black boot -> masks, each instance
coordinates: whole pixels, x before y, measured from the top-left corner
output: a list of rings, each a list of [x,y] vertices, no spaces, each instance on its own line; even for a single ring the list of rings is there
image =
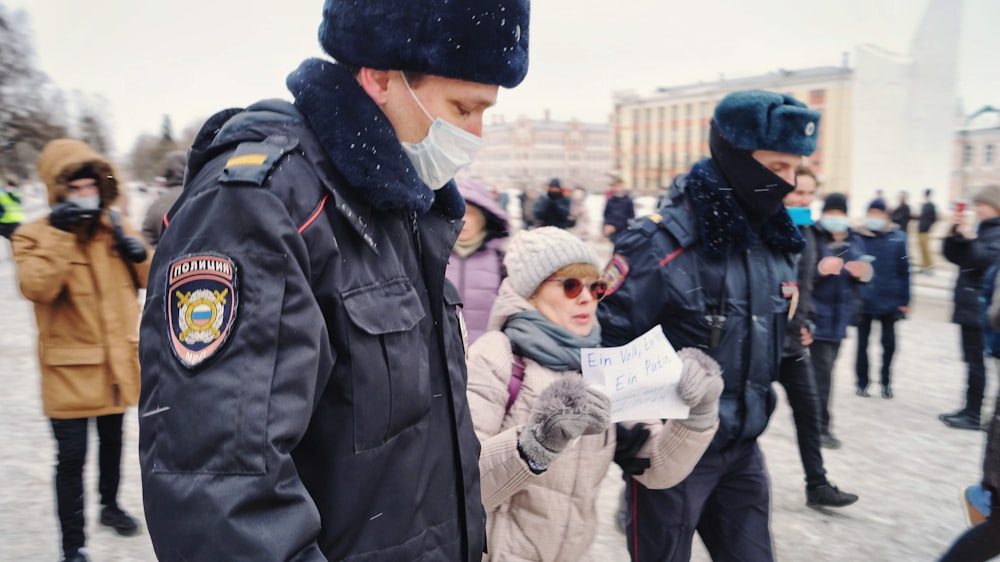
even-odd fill
[[[106,506],[101,509],[100,524],[113,528],[119,535],[126,536],[130,536],[135,535],[138,531],[138,524],[136,520],[123,510],[115,506]]]
[[[965,409],[949,414],[942,414],[938,418],[949,427],[960,429],[975,430],[981,430],[981,423],[980,416],[977,412],[973,412]]]
[[[806,493],[807,497],[807,506],[812,508],[825,507],[842,507],[850,505],[854,503],[859,499],[857,495],[844,492],[834,485],[828,483],[811,490],[807,489]]]
[[[77,550],[77,551],[64,557],[63,562],[89,562],[89,559],[83,551],[84,550]]]

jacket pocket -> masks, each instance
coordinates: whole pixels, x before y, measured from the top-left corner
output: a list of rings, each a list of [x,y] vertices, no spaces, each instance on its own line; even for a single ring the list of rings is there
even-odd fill
[[[352,389],[354,405],[354,451],[359,452],[379,447],[406,429],[416,424],[428,415],[431,402],[428,343],[418,326],[426,314],[412,282],[404,278],[352,290],[343,296],[344,307],[351,322],[349,333],[351,357]]]
[[[43,354],[45,364],[49,366],[64,366],[93,365],[102,364],[104,361],[104,351],[102,347],[67,347],[45,346]]]
[[[744,440],[756,438],[762,434],[768,425],[770,417],[776,406],[776,396],[770,385],[762,385],[748,380],[744,393],[744,401],[746,412],[742,436]]]
[[[104,348],[97,346],[67,347],[56,346],[44,346],[42,356],[44,364],[42,380],[42,392],[47,408],[63,411],[85,410],[101,408],[111,404],[109,397],[110,385],[107,379]]]

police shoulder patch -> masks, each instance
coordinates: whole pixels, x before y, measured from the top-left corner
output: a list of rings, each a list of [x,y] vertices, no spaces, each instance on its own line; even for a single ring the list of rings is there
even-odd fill
[[[171,262],[167,271],[167,289],[165,297],[166,315],[171,347],[177,359],[188,369],[194,369],[215,355],[226,342],[231,333],[237,313],[238,298],[236,268],[234,261],[220,254],[206,253],[185,255]]]
[[[611,295],[621,286],[628,274],[629,270],[629,265],[627,260],[621,253],[615,253],[610,261],[605,268],[602,278],[608,285],[608,289],[606,295]]]

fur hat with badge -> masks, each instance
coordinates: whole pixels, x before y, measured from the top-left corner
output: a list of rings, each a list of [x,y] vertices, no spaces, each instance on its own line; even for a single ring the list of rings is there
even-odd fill
[[[522,81],[528,70],[528,46],[529,0],[408,0],[401,2],[382,0],[325,0],[319,39],[324,50],[339,62],[382,70],[396,70],[423,73],[444,77],[512,88]]]
[[[527,300],[544,281],[557,271],[571,264],[592,264],[599,272],[602,267],[600,260],[591,246],[566,230],[554,227],[541,227],[536,229],[520,231],[510,240],[504,260],[504,265],[507,271],[509,284],[514,292]]]
[[[724,138],[736,148],[748,151],[764,150],[803,156],[811,155],[816,150],[820,114],[791,96],[762,90],[749,90],[731,93],[720,101],[714,112],[713,123]]]

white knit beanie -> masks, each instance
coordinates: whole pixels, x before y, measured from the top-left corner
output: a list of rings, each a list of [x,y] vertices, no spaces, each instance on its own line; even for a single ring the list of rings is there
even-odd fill
[[[599,270],[603,269],[599,258],[591,246],[566,230],[554,227],[542,227],[531,230],[523,230],[514,235],[509,242],[504,261],[510,285],[515,293],[526,299],[530,297],[542,282],[555,272],[566,266],[579,263],[592,264]]]

